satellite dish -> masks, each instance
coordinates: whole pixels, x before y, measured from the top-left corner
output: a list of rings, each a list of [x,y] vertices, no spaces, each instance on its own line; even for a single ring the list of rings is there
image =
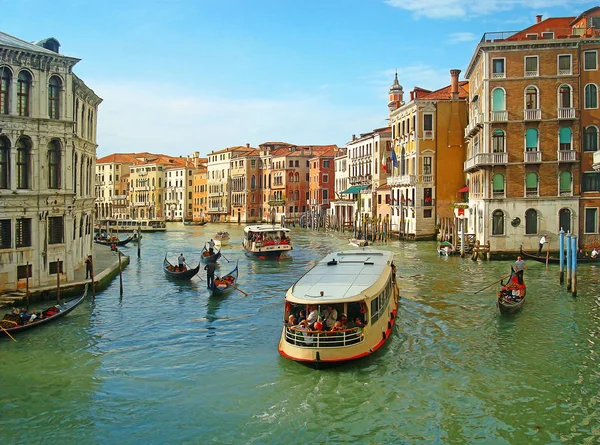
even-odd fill
[[[521,221],[522,220],[518,217],[516,217],[512,219],[511,224],[514,227],[518,227],[520,225]]]

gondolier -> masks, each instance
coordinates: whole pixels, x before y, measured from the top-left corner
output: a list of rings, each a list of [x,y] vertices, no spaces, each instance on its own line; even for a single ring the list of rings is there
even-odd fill
[[[548,241],[546,235],[547,234],[543,234],[541,238],[540,237],[538,252],[538,256],[540,256],[543,248],[544,246]]]
[[[183,271],[184,270],[185,258],[183,254],[184,253],[180,253],[179,258],[178,256],[178,261],[179,271]]]
[[[522,258],[521,256],[518,256],[516,261],[515,262],[515,269],[519,284],[523,284],[523,275],[524,271],[527,267],[526,263],[525,262]]]
[[[215,262],[208,262],[204,268],[205,271],[206,269],[207,275],[207,286],[208,288],[212,288],[214,284],[214,276],[216,264]]]

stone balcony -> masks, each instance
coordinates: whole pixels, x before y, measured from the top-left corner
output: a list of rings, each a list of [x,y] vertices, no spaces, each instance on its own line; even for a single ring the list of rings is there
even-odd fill
[[[504,152],[498,153],[479,153],[475,155],[468,159],[464,163],[464,171],[467,171],[479,168],[484,166],[503,165],[508,164],[508,153]]]

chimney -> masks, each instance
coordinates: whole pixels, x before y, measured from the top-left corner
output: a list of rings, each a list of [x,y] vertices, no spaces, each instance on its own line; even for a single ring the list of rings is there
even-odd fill
[[[451,99],[454,100],[458,100],[459,96],[458,85],[458,80],[461,70],[457,69],[452,69],[451,71],[450,69],[451,79]]]
[[[249,148],[250,148],[250,143],[246,143],[246,147]]]
[[[543,15],[536,15],[536,23],[540,23],[542,20]]]
[[[413,90],[411,91],[410,92],[410,101],[413,101],[415,98],[415,91]]]
[[[356,140],[356,136],[354,133],[352,136],[352,141],[355,141]]]

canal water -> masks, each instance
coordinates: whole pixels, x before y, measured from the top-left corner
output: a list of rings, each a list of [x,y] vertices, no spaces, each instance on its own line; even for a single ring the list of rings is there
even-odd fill
[[[525,275],[529,299],[522,312],[510,318],[500,317],[495,306],[496,286],[476,292],[509,272],[511,262],[474,262],[469,259],[438,257],[433,242],[409,243],[394,241],[380,247],[395,252],[401,287],[400,315],[388,344],[371,357],[333,369],[315,370],[280,357],[277,351],[283,316],[283,295],[289,286],[329,251],[349,248],[346,237],[291,228],[295,249],[279,262],[246,258],[241,249],[242,227],[211,224],[198,228],[172,223],[166,233],[144,235],[141,260],[135,247],[123,248],[133,259],[124,272],[124,296],[120,297],[118,279],[106,290],[58,322],[17,336],[17,344],[7,339],[0,340],[0,442],[9,444],[36,443],[85,444],[143,443],[236,444],[293,443],[454,444],[597,443],[600,439],[600,302],[598,293],[599,266],[580,266],[579,297],[573,298],[558,283],[558,267],[529,262]],[[209,297],[205,281],[196,277],[189,284],[167,281],[161,269],[166,251],[173,262],[182,251],[189,265],[197,265],[201,248],[219,229],[231,232],[231,244],[224,249],[218,272],[227,273],[239,262],[239,287],[250,295],[236,292],[219,299]]]

